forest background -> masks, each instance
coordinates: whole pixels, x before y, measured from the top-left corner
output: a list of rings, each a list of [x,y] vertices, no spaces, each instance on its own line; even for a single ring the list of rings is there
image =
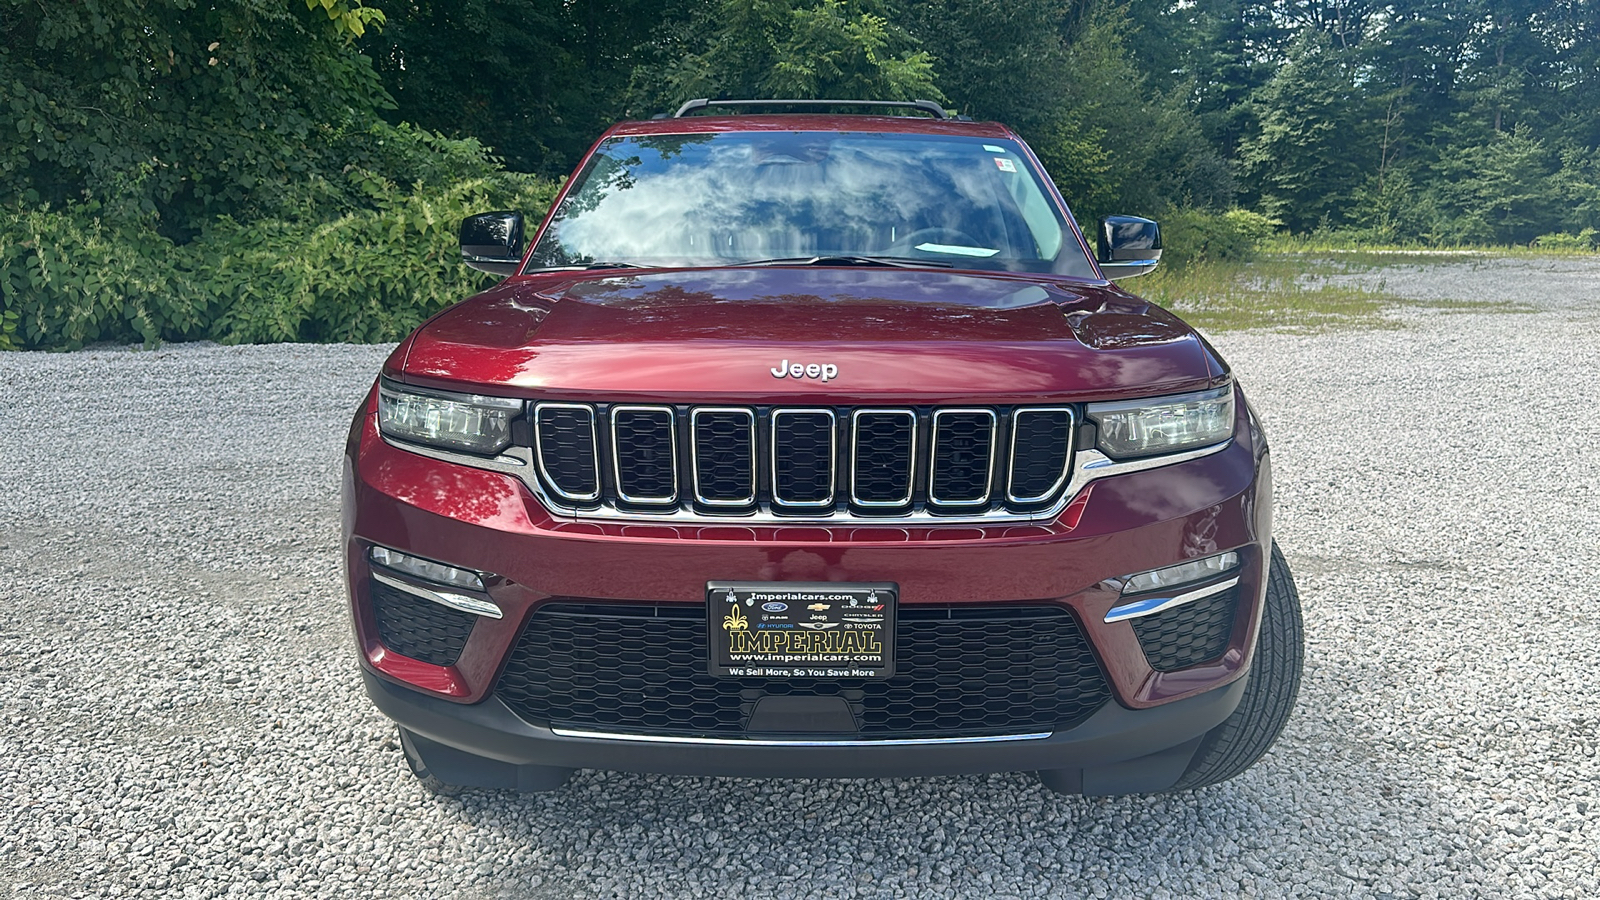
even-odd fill
[[[964,115],[1012,124],[1039,154],[1082,223],[1112,212],[1162,219],[1172,264],[1239,256],[1273,234],[1360,246],[1528,245],[1593,250],[1600,225],[1600,0],[1265,0],[364,0],[0,0],[0,349],[73,348],[97,341],[390,341],[486,281],[456,261],[454,230],[464,214],[498,207],[542,214],[562,177],[609,123],[671,110],[689,97],[931,98]]]

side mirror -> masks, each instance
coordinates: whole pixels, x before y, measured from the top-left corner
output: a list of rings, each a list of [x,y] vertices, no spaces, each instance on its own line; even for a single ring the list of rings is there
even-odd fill
[[[505,276],[514,274],[520,263],[523,251],[524,219],[520,213],[508,211],[498,211],[473,215],[463,220],[459,234],[460,251],[463,261],[471,268],[488,273]]]
[[[1131,216],[1109,216],[1100,220],[1098,247],[1098,263],[1108,279],[1117,279],[1146,274],[1155,269],[1160,258],[1162,246],[1159,227],[1155,221]]]

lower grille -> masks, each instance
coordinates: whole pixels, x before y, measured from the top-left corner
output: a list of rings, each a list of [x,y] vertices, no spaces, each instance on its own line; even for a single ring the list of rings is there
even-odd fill
[[[889,739],[997,735],[1069,729],[1083,722],[1109,699],[1109,686],[1077,623],[1067,611],[1055,607],[955,608],[902,608],[898,625],[896,675],[886,680],[728,680],[707,673],[706,619],[703,607],[638,606],[562,603],[542,606],[530,618],[496,686],[497,695],[522,718],[535,724],[610,732],[668,736],[742,737],[756,703],[768,695],[841,696],[848,704],[861,737]]]
[[[1218,659],[1225,653],[1231,635],[1239,594],[1235,588],[1159,613],[1132,620],[1133,629],[1152,669],[1161,672],[1172,671]]]
[[[477,618],[470,614],[454,610],[369,579],[368,586],[379,637],[384,646],[397,653],[432,665],[445,666],[456,662]]]

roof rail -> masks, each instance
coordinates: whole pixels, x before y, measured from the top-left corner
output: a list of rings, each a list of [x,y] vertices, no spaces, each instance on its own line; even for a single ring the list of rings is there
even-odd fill
[[[836,100],[792,99],[756,100],[746,99],[714,100],[703,98],[686,101],[670,118],[685,117],[699,110],[714,107],[762,107],[785,106],[816,107],[881,107],[915,109],[929,113],[936,119],[949,119],[949,114],[939,103],[929,100],[895,101],[867,100]]]

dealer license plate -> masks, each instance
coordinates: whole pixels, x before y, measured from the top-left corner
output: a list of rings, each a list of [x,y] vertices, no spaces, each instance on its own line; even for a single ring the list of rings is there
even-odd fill
[[[793,678],[887,678],[893,674],[895,626],[898,585],[891,583],[815,583],[714,581],[706,583],[711,674],[719,676],[752,679]]]

